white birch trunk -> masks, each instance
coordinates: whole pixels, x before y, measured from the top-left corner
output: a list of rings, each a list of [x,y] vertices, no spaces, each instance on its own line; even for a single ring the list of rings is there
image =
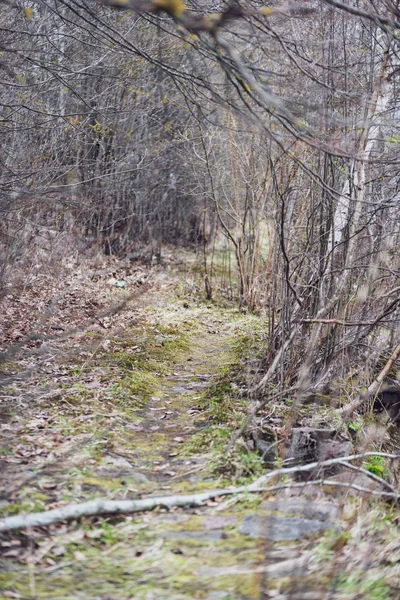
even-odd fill
[[[353,218],[353,231],[357,229],[360,220],[362,204],[365,193],[365,166],[369,160],[380,132],[381,124],[380,119],[387,109],[391,98],[392,90],[387,79],[387,71],[389,60],[389,51],[391,40],[390,38],[377,66],[377,73],[375,83],[368,103],[368,107],[358,148],[357,155],[351,166],[349,176],[344,184],[342,191],[338,199],[334,215],[333,224],[330,240],[330,249],[342,241],[345,228],[348,225],[352,210],[350,191],[350,179],[355,190],[355,204]]]

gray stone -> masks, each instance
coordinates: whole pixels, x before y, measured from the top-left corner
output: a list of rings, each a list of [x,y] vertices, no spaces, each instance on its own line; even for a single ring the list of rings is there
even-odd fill
[[[120,468],[125,469],[133,469],[132,465],[128,460],[121,456],[104,455],[102,463],[109,465],[113,465]]]
[[[191,519],[191,515],[186,514],[177,512],[178,513],[169,513],[165,514],[163,513],[159,513],[159,521],[165,523],[165,522],[174,523],[183,523],[188,521]]]
[[[209,387],[210,384],[209,381],[199,381],[201,382],[196,382],[190,383],[189,388],[191,389],[200,388],[204,388]]]
[[[259,427],[252,432],[252,437],[254,444],[255,449],[263,459],[265,463],[269,464],[274,463],[277,457],[277,436],[275,431],[272,427],[267,428],[263,428]]]
[[[377,394],[373,404],[373,411],[376,413],[383,413],[398,427],[400,427],[400,386],[397,381],[392,385],[387,385]]]
[[[300,550],[298,546],[289,546],[286,545],[282,546],[268,548],[265,555],[268,560],[274,562],[285,561],[289,559],[299,558],[300,554]]]
[[[171,393],[182,395],[191,394],[195,393],[194,392],[194,390],[186,387],[180,386],[176,386],[172,388]]]
[[[305,557],[298,557],[271,564],[266,566],[265,571],[271,578],[274,578],[290,576],[302,576],[306,575],[306,561]]]
[[[280,563],[262,565],[244,564],[222,567],[204,567],[197,570],[197,575],[203,577],[216,577],[242,575],[264,573],[273,579],[288,576],[302,576],[306,575],[306,569],[307,557],[300,557],[279,562]]]
[[[325,522],[334,522],[339,516],[339,507],[333,503],[323,502],[314,502],[301,498],[293,498],[283,499],[279,500],[271,501],[266,501],[261,504],[260,508],[269,511],[279,512],[284,514],[299,515],[307,519],[314,519]]]
[[[244,535],[255,538],[263,538],[275,541],[286,541],[300,539],[310,535],[319,533],[331,527],[330,523],[314,519],[306,519],[297,517],[263,516],[254,514],[245,516],[238,532]]]
[[[292,460],[291,465],[302,464],[312,462],[321,461],[344,456],[351,454],[351,441],[338,436],[337,430],[331,429],[321,429],[309,427],[293,428],[289,456]],[[334,466],[324,470],[324,475],[333,474],[342,469],[340,466]],[[302,479],[312,478],[314,474],[309,473],[298,476]]]
[[[332,495],[336,498],[340,498],[343,496],[352,496],[366,498],[371,498],[371,492],[381,489],[379,484],[365,474],[348,470],[330,477],[326,478],[324,486],[324,492]],[[330,481],[339,482],[343,485],[339,486],[329,485]],[[353,488],[350,486],[358,486],[364,489],[366,491],[361,491]]]

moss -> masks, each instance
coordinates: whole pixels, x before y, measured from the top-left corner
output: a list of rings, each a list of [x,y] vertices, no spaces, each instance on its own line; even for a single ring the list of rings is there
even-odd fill
[[[138,360],[135,364],[135,369],[139,369],[143,371],[152,372],[163,375],[166,375],[170,373],[170,369],[168,363],[157,360],[152,358],[142,359]]]
[[[158,378],[154,375],[145,371],[136,370],[117,381],[108,392],[114,400],[118,400],[126,402],[129,405],[141,406],[146,399],[153,394],[154,390],[158,387]],[[136,395],[142,398],[135,398]]]
[[[0,518],[3,518],[9,516],[13,516],[19,514],[23,512],[28,512],[29,510],[29,506],[21,502],[16,502],[14,503],[6,504],[0,508]]]
[[[45,510],[45,502],[50,499],[48,496],[42,495],[31,488],[23,488],[20,493],[22,497],[30,495],[30,500],[28,500],[12,503],[14,504],[8,504],[0,509],[0,517],[13,516],[18,514],[25,513],[41,512]],[[39,498],[33,496],[41,496]]]
[[[1,363],[0,368],[0,373],[4,374],[5,375],[11,375],[19,370],[19,366],[18,363],[9,361]]]
[[[389,476],[388,460],[383,457],[379,456],[370,456],[366,462],[365,468],[370,472],[378,476],[378,477],[385,478]]]
[[[90,490],[96,491],[100,490],[104,492],[113,492],[121,488],[121,482],[120,478],[106,477],[101,477],[94,474],[90,475],[83,475],[80,481],[83,491]]]

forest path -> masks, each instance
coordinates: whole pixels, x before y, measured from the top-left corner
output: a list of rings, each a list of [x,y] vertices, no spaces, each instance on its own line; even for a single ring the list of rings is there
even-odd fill
[[[175,330],[182,338],[182,347],[173,355],[167,374],[156,373],[157,380],[144,407],[136,411],[136,417],[141,421],[134,427],[134,432],[127,435],[126,439],[136,443],[136,463],[150,481],[156,481],[164,491],[169,489],[171,483],[198,481],[205,470],[205,462],[208,458],[204,454],[182,457],[182,447],[202,426],[199,403],[205,391],[211,387],[215,379],[224,367],[228,367],[232,360],[231,349],[236,329],[243,327],[243,319],[236,310],[227,310],[223,312],[210,304],[190,305],[183,300],[176,306],[176,299],[166,298],[162,296],[158,298],[152,297],[146,307],[152,306],[156,327],[161,325],[162,332],[168,327],[173,336]]]
[[[128,304],[123,314],[106,330],[99,328],[80,338],[70,349],[68,361],[55,365],[51,377],[43,373],[38,383],[44,391],[38,404],[10,417],[6,483],[9,494],[3,505],[3,514],[38,511],[101,497],[120,499],[199,492],[235,483],[232,474],[241,472],[250,459],[257,465],[257,456],[244,450],[226,460],[225,446],[247,407],[246,400],[236,396],[230,382],[232,367],[239,360],[234,346],[258,325],[255,317],[242,315],[236,308],[222,308],[187,295],[177,277],[160,272],[151,290]],[[263,499],[261,495],[241,494],[235,497],[206,502],[204,507],[155,511],[127,517],[93,518],[4,536],[1,549],[0,598],[84,600],[317,600],[336,597],[327,591],[336,575],[321,557],[346,544],[336,502],[285,497]],[[235,397],[235,410],[225,404]]]

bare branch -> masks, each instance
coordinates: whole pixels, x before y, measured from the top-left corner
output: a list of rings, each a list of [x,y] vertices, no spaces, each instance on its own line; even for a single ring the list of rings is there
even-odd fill
[[[395,362],[400,355],[400,344],[398,344],[392,353],[389,359],[379,374],[368,388],[367,391],[357,396],[354,401],[343,407],[338,411],[344,418],[348,417],[373,395],[377,393],[385,378]]]
[[[204,502],[215,497],[238,494],[243,492],[252,493],[267,491],[280,488],[264,486],[269,480],[278,476],[311,471],[317,468],[322,468],[351,461],[365,458],[369,456],[379,456],[392,459],[399,459],[400,455],[378,452],[368,452],[363,454],[359,454],[293,467],[277,469],[259,478],[248,486],[218,489],[191,495],[177,495],[158,497],[153,497],[137,500],[122,500],[112,501],[101,499],[78,504],[74,504],[44,512],[8,517],[0,520],[0,532],[31,527],[39,527],[62,521],[76,519],[86,516],[92,516],[102,514],[126,514],[153,510],[157,507],[170,508],[180,506],[203,506]],[[390,492],[382,492],[378,495],[398,499],[400,494]],[[342,485],[374,493],[366,489],[337,482],[334,485]],[[324,479],[318,481],[324,484]],[[328,483],[333,485],[331,481],[325,481]]]

